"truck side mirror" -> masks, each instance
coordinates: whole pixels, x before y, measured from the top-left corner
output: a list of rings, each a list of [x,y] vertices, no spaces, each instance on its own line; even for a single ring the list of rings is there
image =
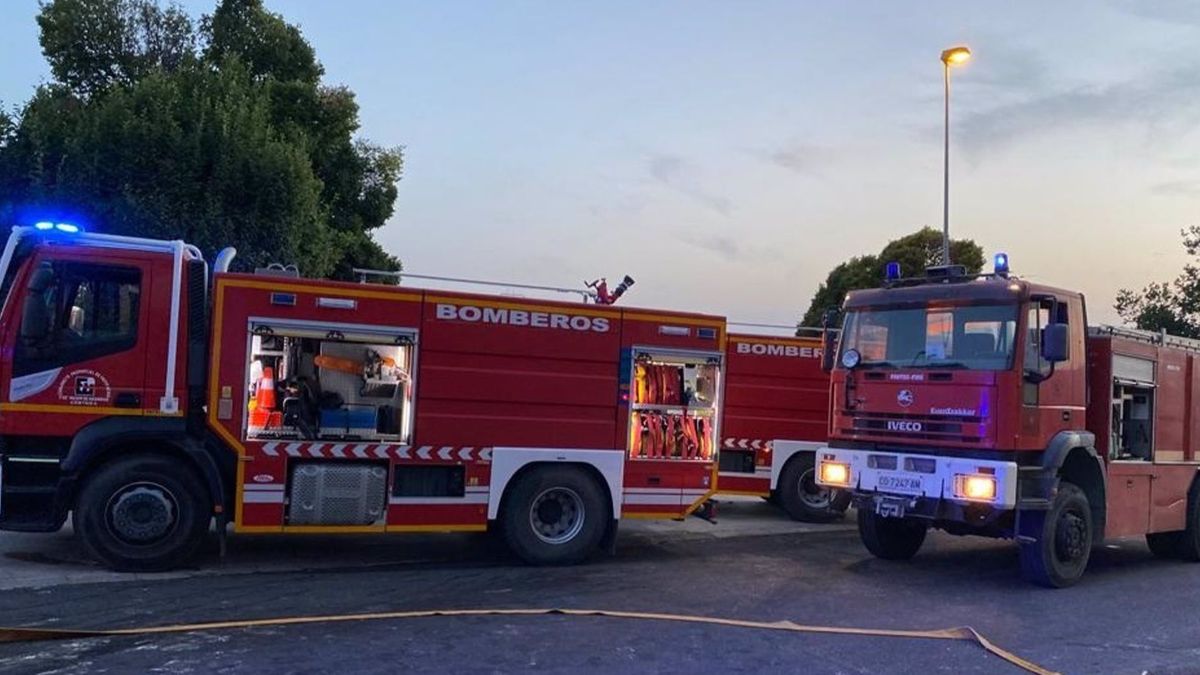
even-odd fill
[[[831,372],[833,369],[837,345],[836,332],[830,329],[824,329],[822,336],[822,352],[821,367],[824,372]]]
[[[837,318],[837,309],[829,309],[824,314],[822,324],[823,329],[822,336],[822,350],[821,367],[824,372],[831,372],[834,366],[837,347],[837,332],[833,327]]]
[[[27,292],[22,310],[22,319],[19,335],[23,343],[27,345],[37,345],[49,335],[51,318],[50,311],[45,300],[45,294],[55,282],[55,276],[53,268],[48,266],[44,266],[37,269],[33,274],[27,287]]]
[[[1070,357],[1069,340],[1069,325],[1064,323],[1048,323],[1044,329],[1041,350],[1041,357],[1051,363],[1059,363],[1067,361]]]

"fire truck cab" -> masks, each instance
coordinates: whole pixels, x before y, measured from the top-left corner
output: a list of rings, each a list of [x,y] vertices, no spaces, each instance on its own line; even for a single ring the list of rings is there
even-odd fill
[[[254,274],[230,274],[231,249],[218,255],[212,273],[198,250],[185,244],[78,232],[73,226],[48,222],[13,229],[0,261],[0,529],[49,532],[60,530],[69,514],[87,552],[117,570],[159,570],[176,566],[198,552],[215,518],[218,532],[286,534],[499,531],[518,557],[535,564],[575,563],[611,545],[622,518],[680,519],[705,508],[715,488],[723,378],[724,318],[701,315],[306,279],[281,268]]]
[[[893,268],[885,287],[848,294],[840,350],[828,365],[832,368],[830,444],[818,452],[818,482],[853,493],[861,539],[873,554],[890,560],[915,556],[931,526],[951,533],[1013,538],[1018,542],[1023,573],[1033,582],[1052,587],[1071,585],[1084,573],[1092,546],[1107,537],[1145,535],[1154,553],[1200,560],[1200,434],[1196,434],[1192,398],[1200,389],[1200,342],[1124,329],[1087,328],[1085,300],[1080,293],[1021,280],[1008,273],[1006,256],[999,254],[994,274],[968,277],[961,268],[931,268],[925,277],[903,280]]]

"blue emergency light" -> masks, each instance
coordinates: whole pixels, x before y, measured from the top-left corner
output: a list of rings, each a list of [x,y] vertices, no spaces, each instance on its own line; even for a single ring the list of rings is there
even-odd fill
[[[887,262],[885,269],[885,277],[887,281],[895,281],[901,279],[901,267],[898,261]]]
[[[56,231],[68,234],[77,234],[82,231],[78,225],[63,222],[55,223],[51,221],[39,221],[34,224],[34,229],[45,232],[52,231]]]
[[[1007,277],[1009,273],[1009,259],[1006,253],[1001,252],[994,255],[994,273],[998,276]]]

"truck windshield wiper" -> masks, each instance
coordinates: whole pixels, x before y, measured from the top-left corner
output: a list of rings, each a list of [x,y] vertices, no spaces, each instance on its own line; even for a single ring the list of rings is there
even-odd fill
[[[963,369],[969,368],[968,365],[959,361],[934,361],[922,365],[919,367],[930,368]]]

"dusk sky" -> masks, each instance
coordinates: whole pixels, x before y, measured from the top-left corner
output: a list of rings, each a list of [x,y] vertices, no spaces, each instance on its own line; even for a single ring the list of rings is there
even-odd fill
[[[941,49],[965,42],[976,57],[954,73],[951,223],[953,235],[977,240],[988,254],[1007,250],[1017,274],[1085,291],[1093,321],[1113,321],[1112,301],[1117,289],[1175,277],[1186,260],[1178,231],[1196,222],[1200,193],[1200,3],[1192,2],[665,2],[435,2],[268,0],[268,6],[302,28],[326,68],[326,83],[347,85],[359,96],[363,136],[378,143],[405,146],[406,163],[394,217],[376,238],[412,272],[574,286],[587,277],[634,275],[629,304],[720,313],[741,321],[793,322],[831,266],[925,225],[941,228]],[[49,75],[38,45],[34,0],[0,3],[0,102],[21,105]],[[212,10],[213,0],[182,2],[194,16]]]

